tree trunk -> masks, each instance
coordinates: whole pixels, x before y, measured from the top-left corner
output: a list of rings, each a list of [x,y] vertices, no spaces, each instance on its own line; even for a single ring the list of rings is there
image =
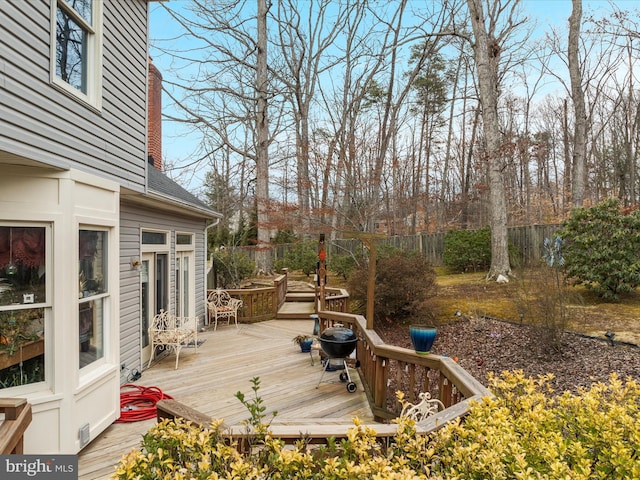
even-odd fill
[[[570,208],[569,206],[571,202],[571,178],[573,174],[570,150],[570,148],[568,118],[568,111],[567,100],[565,99],[563,103],[563,141],[564,165],[563,197],[563,212],[567,212]]]
[[[271,273],[271,259],[268,250],[270,244],[269,215],[269,176],[268,172],[269,158],[268,152],[269,136],[269,129],[267,113],[268,78],[267,65],[267,39],[266,20],[268,8],[265,0],[258,0],[257,31],[256,86],[257,101],[256,116],[257,145],[256,150],[257,180],[256,184],[258,247],[256,258],[256,267],[259,273]]]
[[[569,71],[571,84],[571,94],[574,106],[575,117],[573,159],[573,174],[572,199],[574,207],[579,207],[583,205],[585,189],[586,167],[586,126],[587,122],[584,95],[578,54],[582,8],[582,0],[572,0],[573,9],[569,21],[568,56]]]
[[[507,276],[511,274],[508,251],[507,218],[506,201],[502,173],[504,165],[503,155],[501,151],[502,146],[497,109],[498,98],[497,83],[497,73],[500,48],[495,38],[489,36],[486,30],[484,14],[481,0],[468,0],[475,42],[474,47],[474,52],[482,110],[483,121],[489,177],[491,245],[492,256],[490,269],[486,278],[496,278],[500,275]]]

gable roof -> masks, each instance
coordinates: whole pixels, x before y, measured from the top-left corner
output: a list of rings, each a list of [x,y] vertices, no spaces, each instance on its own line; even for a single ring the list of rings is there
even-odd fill
[[[198,213],[207,218],[220,218],[223,216],[212,209],[197,197],[172,180],[153,166],[148,165],[148,172],[147,177],[148,191],[146,196],[153,197],[157,197],[160,201],[169,203],[175,206],[181,207],[194,213]]]

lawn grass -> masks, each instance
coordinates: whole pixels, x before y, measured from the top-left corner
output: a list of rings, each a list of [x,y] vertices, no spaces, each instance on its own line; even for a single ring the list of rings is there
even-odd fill
[[[437,269],[438,291],[433,303],[440,320],[445,321],[454,318],[456,311],[469,316],[485,316],[515,322],[531,322],[537,319],[527,318],[525,303],[555,292],[555,278],[540,279],[532,270],[518,272],[507,285],[485,280],[485,272],[457,274],[449,273],[442,269]],[[640,295],[638,291],[624,297],[618,302],[605,301],[592,292],[581,286],[573,286],[566,290],[565,302],[572,314],[567,329],[588,335],[602,337],[606,331],[614,331],[616,340],[640,345]],[[536,272],[543,275],[555,275],[551,269]]]
[[[530,270],[518,271],[508,284],[501,284],[486,280],[486,272],[464,273],[452,273],[439,266],[436,270],[438,287],[436,295],[428,304],[435,312],[439,321],[447,322],[457,318],[456,312],[466,316],[484,316],[514,322],[529,322],[537,320],[528,317],[523,311],[523,304],[527,301],[534,301],[537,295],[550,293],[555,287],[555,273],[552,269],[544,268],[538,271]],[[592,336],[603,337],[605,332],[610,331],[615,332],[615,340],[640,345],[640,291],[624,297],[618,302],[605,301],[584,287],[569,287],[567,294],[567,304],[572,314],[567,329],[573,331]],[[329,271],[327,281],[329,287],[344,288],[346,284],[345,280]],[[289,279],[313,283],[314,277],[305,275],[299,272],[289,272]]]

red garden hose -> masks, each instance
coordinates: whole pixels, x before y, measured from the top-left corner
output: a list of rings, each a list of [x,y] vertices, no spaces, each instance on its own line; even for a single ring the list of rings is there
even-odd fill
[[[155,418],[157,414],[156,404],[159,400],[166,399],[174,399],[169,395],[164,393],[157,387],[145,387],[132,384],[125,384],[121,386],[120,401],[120,409],[121,413],[120,418],[116,420],[117,423],[132,422]]]

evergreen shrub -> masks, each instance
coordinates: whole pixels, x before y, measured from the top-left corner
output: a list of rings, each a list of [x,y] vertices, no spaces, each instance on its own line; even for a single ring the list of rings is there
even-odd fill
[[[454,271],[459,272],[477,271],[490,268],[491,262],[491,233],[489,228],[487,227],[477,230],[453,230],[446,233],[444,240],[443,263],[444,266]]]
[[[355,268],[356,268],[364,262],[363,257],[352,254],[341,254],[339,255],[332,255],[327,263],[328,268],[337,275],[341,277],[345,280],[347,280]]]
[[[575,283],[583,285],[605,299],[619,300],[621,294],[628,294],[640,285],[640,210],[624,214],[617,199],[610,199],[590,208],[580,208],[573,210],[569,219],[565,221],[558,234],[563,240],[563,254],[565,262],[565,270],[567,277]]]
[[[212,251],[211,256],[213,267],[216,273],[219,287],[224,288],[236,288],[240,286],[241,281],[251,276],[255,270],[255,263],[244,253],[240,250],[236,250],[232,248],[225,248]]]
[[[307,277],[316,271],[318,259],[317,254],[318,242],[313,240],[305,239],[294,243],[292,248],[284,254],[284,258],[274,261],[274,267],[278,272],[287,267],[290,271],[302,271]]]

